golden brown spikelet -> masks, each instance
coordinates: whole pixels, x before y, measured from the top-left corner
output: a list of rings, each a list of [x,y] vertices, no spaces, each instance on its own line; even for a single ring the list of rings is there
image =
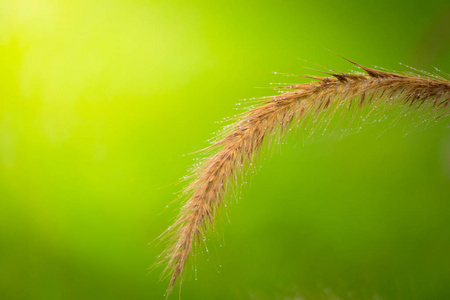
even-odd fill
[[[225,195],[244,166],[252,162],[260,147],[265,143],[270,143],[273,138],[282,136],[287,128],[295,124],[303,125],[303,120],[327,111],[331,114],[341,106],[347,107],[378,106],[397,104],[407,104],[412,109],[416,109],[426,104],[435,119],[450,113],[450,81],[434,75],[423,76],[417,75],[409,76],[371,69],[349,61],[364,70],[366,74],[327,73],[330,77],[308,77],[319,81],[283,87],[291,90],[278,96],[265,97],[261,105],[242,114],[236,122],[228,127],[222,137],[208,149],[216,152],[204,161],[192,174],[192,181],[184,192],[188,198],[175,222],[169,229],[169,246],[162,255],[167,264],[165,270],[171,277],[167,294],[169,295],[178,277],[182,276],[186,262],[194,244],[201,242],[208,228],[213,226],[216,213],[224,202]]]

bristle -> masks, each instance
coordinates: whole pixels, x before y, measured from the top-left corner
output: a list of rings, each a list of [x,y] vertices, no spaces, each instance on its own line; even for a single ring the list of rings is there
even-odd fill
[[[271,143],[275,136],[281,137],[293,123],[300,123],[303,119],[328,110],[341,104],[346,104],[350,108],[354,102],[358,102],[357,108],[377,102],[379,106],[394,101],[390,98],[395,97],[395,101],[409,105],[411,109],[418,108],[425,103],[434,104],[434,110],[439,113],[438,118],[449,114],[450,100],[450,82],[442,78],[429,78],[408,76],[371,69],[346,59],[351,63],[363,69],[368,75],[360,75],[324,72],[332,77],[307,77],[320,81],[288,86],[292,91],[264,99],[261,105],[240,115],[240,119],[229,127],[223,137],[206,149],[217,151],[207,159],[192,174],[193,180],[183,193],[189,196],[178,217],[168,232],[171,243],[163,256],[167,262],[166,272],[171,273],[168,296],[178,278],[182,276],[185,266],[194,243],[200,242],[210,226],[214,227],[214,219],[218,209],[223,205],[227,191],[245,166],[254,159],[263,143]]]

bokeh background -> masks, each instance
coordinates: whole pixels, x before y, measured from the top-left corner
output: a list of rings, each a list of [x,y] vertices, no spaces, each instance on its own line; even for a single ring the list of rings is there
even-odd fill
[[[184,184],[175,184],[197,156],[184,155],[209,145],[206,141],[221,126],[215,122],[234,114],[238,99],[275,94],[272,90],[254,88],[268,86],[270,82],[293,82],[292,78],[274,75],[273,71],[300,74],[315,73],[302,67],[316,63],[347,72],[354,67],[322,47],[328,48],[370,67],[375,65],[397,70],[406,70],[398,61],[429,71],[450,71],[450,7],[446,0],[410,1],[232,1],[155,1],[133,0],[84,1],[40,0],[3,0],[0,4],[0,299],[164,299],[167,281],[158,282],[162,269],[148,270],[164,247],[156,238],[174,219],[180,203],[170,203]],[[261,162],[263,166],[242,191],[239,202],[233,201],[226,217],[220,219],[218,232],[208,242],[210,257],[198,256],[194,267],[187,269],[180,299],[450,299],[450,132],[448,121],[424,130],[405,130],[404,124],[389,126],[383,122],[342,138],[313,137],[310,144],[295,136]],[[171,298],[179,298],[178,289]]]

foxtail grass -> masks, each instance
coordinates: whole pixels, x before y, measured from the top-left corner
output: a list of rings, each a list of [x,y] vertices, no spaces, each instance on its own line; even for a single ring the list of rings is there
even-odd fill
[[[186,263],[194,246],[202,244],[208,231],[214,228],[215,218],[220,208],[224,205],[227,194],[235,185],[244,168],[252,163],[263,145],[272,143],[287,133],[290,128],[307,126],[310,121],[326,114],[330,120],[340,109],[357,111],[368,108],[369,113],[377,109],[401,105],[412,111],[419,111],[434,120],[447,116],[450,112],[450,81],[434,74],[399,74],[365,67],[349,60],[353,64],[362,69],[364,73],[348,74],[334,71],[327,73],[325,77],[301,76],[315,80],[311,82],[279,87],[279,89],[287,89],[285,93],[260,99],[256,107],[239,115],[233,124],[226,126],[219,139],[205,150],[212,154],[188,175],[190,182],[183,192],[186,199],[177,218],[167,231],[168,246],[162,255],[162,263],[166,264],[165,273],[170,279],[167,295],[169,295],[176,282],[183,274]]]

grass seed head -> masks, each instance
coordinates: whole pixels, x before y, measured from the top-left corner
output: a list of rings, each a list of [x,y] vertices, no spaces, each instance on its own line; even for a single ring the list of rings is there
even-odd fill
[[[411,111],[427,105],[429,114],[436,119],[448,115],[450,111],[450,81],[434,75],[405,75],[382,71],[365,67],[349,60],[353,64],[365,71],[365,75],[340,73],[342,72],[326,73],[328,77],[305,76],[317,81],[306,83],[277,87],[289,90],[282,94],[261,99],[258,106],[237,116],[234,123],[226,127],[218,140],[204,150],[213,154],[201,162],[200,166],[194,169],[190,175],[191,181],[184,191],[187,198],[177,218],[167,231],[168,245],[162,256],[166,264],[165,273],[170,276],[170,281],[167,296],[169,295],[179,277],[181,277],[192,249],[197,244],[202,243],[208,230],[214,227],[214,222],[218,209],[224,205],[226,194],[235,184],[245,167],[253,162],[263,144],[270,144],[281,139],[293,126],[302,127],[313,120],[313,127],[325,119],[331,120],[341,107],[358,111],[365,107],[369,109],[399,105],[407,105]]]

